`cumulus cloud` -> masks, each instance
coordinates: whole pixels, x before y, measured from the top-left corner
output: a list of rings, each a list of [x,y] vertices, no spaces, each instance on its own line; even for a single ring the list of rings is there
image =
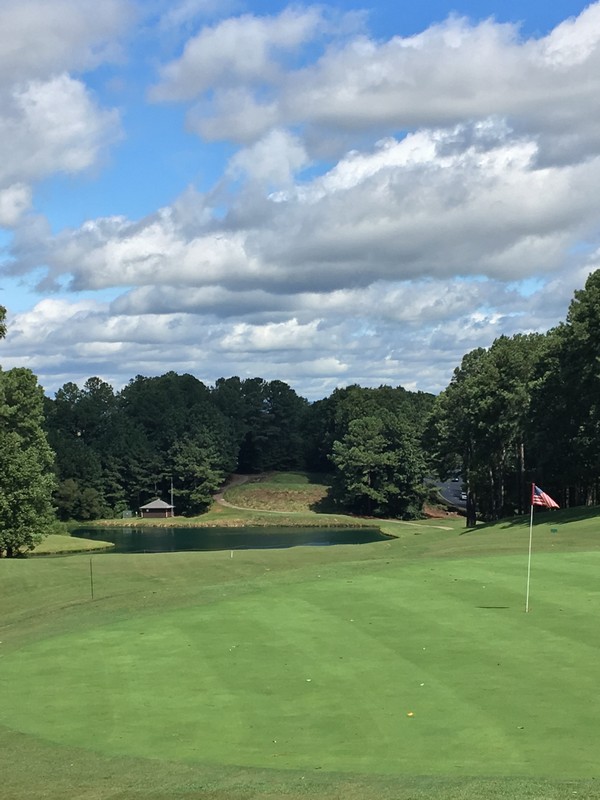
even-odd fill
[[[488,346],[498,335],[546,329],[564,317],[573,289],[582,285],[595,260],[591,258],[586,269],[575,275],[559,275],[532,298],[521,285],[485,280],[473,282],[455,278],[377,284],[365,291],[346,289],[325,296],[312,293],[284,298],[250,297],[244,311],[243,300],[238,314],[225,310],[225,291],[209,293],[203,304],[182,309],[175,292],[170,295],[174,305],[159,312],[150,297],[161,298],[163,287],[148,287],[145,303],[132,304],[126,295],[112,304],[92,300],[74,301],[64,297],[42,300],[34,309],[11,317],[9,337],[3,346],[3,367],[26,364],[40,375],[44,386],[51,392],[70,379],[82,382],[93,374],[121,387],[135,374],[156,374],[170,369],[192,372],[209,384],[223,376],[262,377],[285,380],[310,399],[319,399],[339,385],[356,382],[366,385],[392,384],[432,391],[442,390],[465,352],[479,346]],[[210,303],[221,292],[221,305]],[[240,301],[235,292],[230,302]]]
[[[0,186],[9,184],[13,181],[35,181],[57,172],[74,173],[84,170],[95,164],[103,148],[115,141],[119,133],[119,114],[115,111],[107,111],[99,108],[84,85],[66,74],[61,74],[49,80],[32,81],[22,88],[14,90],[0,113],[0,149],[12,157],[0,161]]]
[[[11,274],[27,272],[35,261],[46,265],[53,280],[67,278],[74,290],[153,285],[201,288],[215,286],[242,291],[265,291],[286,294],[311,291],[328,292],[354,286],[368,286],[377,281],[479,275],[510,281],[561,268],[578,238],[594,235],[600,213],[600,199],[594,190],[600,178],[600,157],[583,164],[540,169],[535,164],[535,143],[517,138],[506,140],[503,126],[494,147],[488,125],[484,125],[486,145],[480,148],[472,131],[467,148],[456,149],[457,130],[422,132],[399,141],[386,139],[369,153],[351,153],[326,174],[276,193],[271,198],[242,195],[226,219],[218,219],[208,197],[193,194],[137,223],[118,217],[89,221],[77,230],[65,230],[49,240],[45,230],[28,225],[16,240]],[[270,165],[268,144],[254,156],[243,150],[234,164],[265,180],[291,181],[290,159],[302,164],[302,153],[287,139]],[[274,133],[270,143],[282,144]]]
[[[162,67],[160,83],[153,89],[152,95],[155,100],[189,100],[217,87],[229,87],[245,83],[275,82],[280,72],[277,63],[281,54],[292,51],[313,38],[322,22],[322,13],[314,7],[305,9],[285,9],[278,15],[270,17],[258,17],[249,14],[224,20],[213,26],[205,28],[187,42],[182,57]]]
[[[300,350],[311,349],[316,345],[318,337],[318,319],[301,326],[295,318],[285,322],[262,325],[249,325],[245,323],[234,324],[232,331],[222,339],[221,346],[225,350],[251,351]]]
[[[283,186],[291,186],[295,175],[309,164],[309,160],[302,142],[295,136],[286,131],[275,129],[250,147],[238,151],[230,161],[228,171],[234,178],[240,174],[248,178],[254,183],[259,183],[267,188],[273,186],[279,189]]]
[[[93,69],[102,63],[120,58],[118,40],[131,18],[129,3],[123,0],[108,0],[100,4],[87,0],[21,0],[17,3],[0,3],[0,149],[4,156],[0,164],[0,225],[13,228],[33,204],[35,183],[57,173],[72,174],[82,172],[98,164],[107,148],[120,137],[120,119],[117,111],[102,108],[84,81],[72,73]]]
[[[473,146],[442,156],[444,140],[454,138],[454,133],[434,132],[398,142],[389,140],[371,154],[351,154],[326,175],[298,188],[296,196],[281,195],[280,219],[287,236],[263,234],[261,251],[275,264],[287,264],[290,282],[309,281],[326,289],[355,282],[366,284],[377,278],[412,278],[422,275],[480,274],[511,279],[558,268],[571,244],[581,235],[594,232],[600,207],[590,198],[600,165],[600,159],[571,167],[536,169],[534,142],[500,139],[495,148]]]
[[[276,57],[277,49],[294,46],[324,30],[315,12],[286,12],[274,18],[236,18],[205,29],[189,42],[182,56],[166,65],[152,96],[158,100],[192,100],[204,97],[203,102],[190,110],[190,126],[204,136],[248,142],[251,137],[261,138],[270,126],[304,125],[308,142],[323,138],[310,134],[313,127],[330,137],[345,134],[340,141],[378,130],[381,134],[425,126],[440,127],[492,116],[507,117],[521,132],[541,137],[540,159],[563,161],[567,158],[581,158],[597,147],[599,131],[600,61],[600,4],[595,3],[542,38],[522,39],[518,27],[486,20],[476,24],[456,16],[411,37],[394,36],[386,41],[376,41],[366,35],[345,37],[341,45],[330,27],[327,31],[331,43],[314,63],[283,72]]]
[[[224,18],[193,32],[179,57],[163,65],[151,99],[183,103],[189,128],[205,140],[226,140],[231,156],[211,191],[188,190],[141,220],[108,215],[53,233],[44,217],[29,214],[32,183],[56,171],[77,172],[96,164],[119,131],[118,115],[100,105],[82,79],[68,72],[105,57],[121,18],[110,2],[96,37],[84,26],[81,45],[67,64],[52,47],[40,54],[40,67],[11,59],[25,80],[0,89],[6,99],[0,118],[0,146],[10,146],[16,156],[0,164],[0,224],[15,228],[6,274],[39,281],[39,289],[57,293],[26,312],[11,315],[9,336],[3,344],[3,364],[28,363],[51,389],[65,380],[97,374],[119,386],[138,372],[191,371],[207,382],[232,374],[286,380],[312,400],[345,383],[396,384],[433,391],[442,390],[463,354],[504,334],[547,329],[564,317],[572,292],[600,262],[600,2],[539,38],[523,38],[516,26],[453,17],[414,36],[376,40],[355,29],[361,18],[339,15],[337,28],[322,8],[296,7],[271,15]],[[201,0],[185,0],[163,16],[158,26],[190,30],[212,5]]]
[[[130,4],[125,0],[104,0],[100,3],[90,0],[20,0],[14,3],[1,3],[0,8],[0,87],[8,87],[72,70],[90,69],[107,60],[111,60],[120,56],[116,41],[132,17]]]

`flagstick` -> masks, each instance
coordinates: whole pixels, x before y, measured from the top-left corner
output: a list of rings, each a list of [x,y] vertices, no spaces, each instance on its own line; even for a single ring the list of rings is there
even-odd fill
[[[530,578],[531,566],[532,544],[533,518],[533,514],[534,506],[532,501],[530,512],[530,520],[529,543],[528,568],[527,573],[526,603],[525,608],[525,613],[529,613]]]

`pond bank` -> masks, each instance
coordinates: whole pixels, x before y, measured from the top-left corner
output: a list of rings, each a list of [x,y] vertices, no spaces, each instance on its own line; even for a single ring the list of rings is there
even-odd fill
[[[61,555],[103,552],[114,549],[114,543],[109,541],[99,540],[93,541],[87,538],[82,538],[65,534],[49,534],[35,549],[28,554],[29,557],[42,556]]]

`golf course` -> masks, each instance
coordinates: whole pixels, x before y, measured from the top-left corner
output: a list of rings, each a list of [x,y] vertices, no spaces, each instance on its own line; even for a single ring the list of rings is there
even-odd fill
[[[246,800],[250,798],[304,798],[380,800],[495,798],[600,798],[598,666],[600,657],[600,515],[597,509],[535,511],[529,614],[525,612],[529,517],[466,530],[462,517],[381,524],[382,530],[395,538],[371,544],[277,549],[149,554],[99,553],[0,561],[0,796],[5,800],[168,800]],[[242,512],[230,508],[210,514],[232,518]],[[235,503],[244,503],[242,487],[236,488]]]

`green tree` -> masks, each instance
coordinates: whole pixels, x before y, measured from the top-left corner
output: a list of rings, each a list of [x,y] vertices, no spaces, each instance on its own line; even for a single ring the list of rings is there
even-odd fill
[[[304,465],[304,424],[308,403],[284,382],[276,380],[268,382],[259,377],[242,380],[238,377],[218,380],[212,393],[213,401],[227,419],[234,439],[237,458],[237,469],[242,472],[261,472],[267,470],[296,468]]]
[[[548,335],[549,346],[545,359],[540,362],[532,399],[531,437],[533,446],[532,463],[540,482],[565,505],[594,504],[600,502],[600,269],[589,275],[584,288],[575,292],[565,321]]]
[[[340,441],[334,442],[331,459],[336,469],[332,490],[332,498],[343,507],[355,513],[396,518],[408,518],[417,516],[421,512],[424,495],[423,483],[424,475],[424,463],[419,445],[414,434],[406,424],[390,411],[380,410],[376,416],[367,416],[349,421],[348,431]]]
[[[76,518],[82,520],[92,520],[107,517],[111,510],[106,506],[104,498],[101,492],[91,487],[86,487],[80,493],[78,500],[78,506],[75,513]]]
[[[235,461],[237,466],[240,445],[247,431],[248,425],[246,411],[246,403],[243,392],[243,382],[237,375],[229,378],[218,378],[211,393],[212,399],[223,416],[228,421],[235,446]]]
[[[52,500],[54,485],[53,463],[54,457],[43,429],[43,392],[32,372],[22,367],[4,372],[0,370],[0,556],[13,557],[33,548],[42,539],[44,530],[54,519]]]
[[[242,380],[240,384],[241,397],[243,402],[242,409],[243,428],[238,457],[238,469],[242,472],[261,472],[268,468],[267,460],[265,456],[268,451],[268,429],[265,400],[266,388],[266,381],[259,377]]]
[[[304,440],[303,431],[308,402],[300,396],[285,382],[275,380],[267,383],[264,388],[264,411],[262,417],[264,426],[265,442],[262,455],[263,469],[276,470],[292,469],[304,466]]]
[[[80,491],[77,483],[73,478],[68,478],[58,483],[54,496],[54,500],[59,519],[66,521],[76,518],[79,505]]]
[[[0,305],[0,339],[5,337],[6,333],[6,326],[5,322],[6,314],[6,308]]]
[[[531,393],[535,381],[536,365],[545,351],[545,337],[538,334],[498,337],[489,349],[479,348],[465,355],[460,366],[455,369],[450,385],[436,399],[430,420],[426,440],[431,462],[442,478],[460,469],[469,491],[468,524],[475,524],[475,503],[484,516],[489,519],[524,510],[527,502],[524,484]]]
[[[209,437],[203,436],[193,441],[189,440],[182,440],[175,445],[170,455],[170,460],[172,472],[175,477],[176,510],[178,514],[182,511],[188,514],[199,514],[206,510],[212,502],[213,496],[223,484],[225,478],[225,474],[220,467],[222,460],[217,447],[209,441]]]
[[[401,387],[381,386],[377,388],[364,388],[357,385],[352,385],[348,387],[337,389],[328,397],[312,404],[307,410],[303,427],[305,442],[306,459],[309,467],[316,471],[328,471],[334,441],[339,441],[347,434],[350,421],[367,416],[377,416],[383,409],[395,414],[419,440],[425,428],[434,400],[434,395],[421,392],[410,392]]]
[[[108,496],[114,483],[112,473],[106,467],[104,453],[106,433],[112,424],[117,413],[116,402],[112,388],[98,378],[89,378],[82,389],[72,382],[67,383],[57,391],[54,399],[45,398],[45,422],[49,442],[56,455],[55,468],[58,486],[54,497],[58,515],[62,519],[91,519],[107,516],[112,503]]]

